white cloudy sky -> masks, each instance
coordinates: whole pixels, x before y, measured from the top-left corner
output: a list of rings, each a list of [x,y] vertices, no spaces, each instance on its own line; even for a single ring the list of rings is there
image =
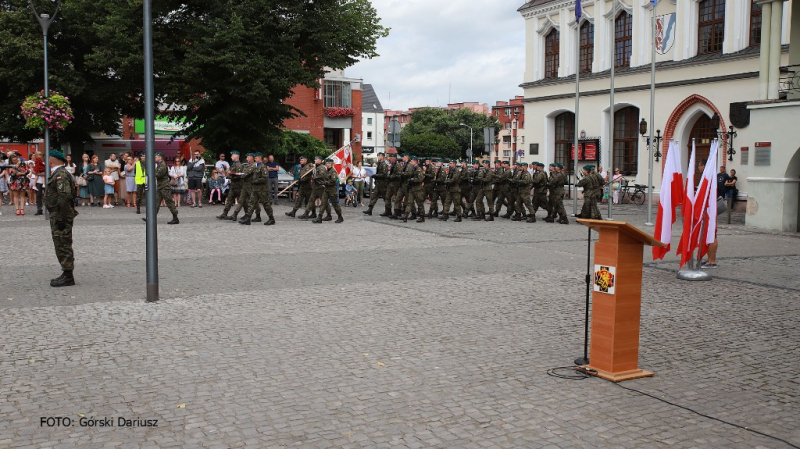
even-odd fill
[[[524,61],[524,20],[516,10],[523,4],[524,0],[372,0],[383,25],[391,28],[390,37],[379,40],[377,50],[380,56],[374,59],[360,62],[346,70],[347,76],[363,79],[365,83],[372,84],[384,108],[399,110],[415,107],[447,105],[449,97],[451,103],[473,101],[494,105],[496,101],[507,100],[523,93],[519,86],[523,79]]]

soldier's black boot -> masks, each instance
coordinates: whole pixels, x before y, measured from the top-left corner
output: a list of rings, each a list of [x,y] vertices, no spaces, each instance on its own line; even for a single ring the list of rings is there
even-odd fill
[[[511,221],[522,221],[521,214],[517,213],[515,213],[511,219]]]
[[[406,213],[407,214],[403,214],[401,218],[404,223],[406,223],[408,220],[409,215]]]
[[[250,225],[252,220],[251,220],[249,216],[244,216],[243,218],[239,220],[239,223],[243,225]]]
[[[172,225],[174,224],[178,224],[180,223],[177,214],[173,214],[173,219],[166,224]]]
[[[341,213],[337,213],[337,221],[336,219],[335,223],[342,223],[344,221],[342,216]]]
[[[485,217],[485,221],[494,221],[494,214],[488,214],[486,218]]]
[[[430,209],[427,214],[427,218],[431,219],[432,217],[433,219],[433,211],[434,210]]]
[[[236,221],[238,213],[234,213],[233,215],[227,217],[227,220],[232,221]]]
[[[447,221],[449,218],[449,214],[447,213],[443,213],[441,217],[440,216],[440,220]]]
[[[510,219],[512,215],[512,214],[509,210],[507,213],[502,216],[502,218],[506,219]]]
[[[565,217],[561,217],[561,219],[557,222],[560,224],[568,224],[570,223],[568,219]]]
[[[322,219],[321,216],[312,220],[312,223],[317,224],[318,224],[322,223]],[[321,213],[320,215],[322,215]]]
[[[308,215],[308,218],[313,219],[317,218],[316,210],[314,209],[313,208],[310,215]],[[320,212],[320,217],[322,214],[322,212]]]
[[[262,222],[262,219],[260,215],[256,215],[256,217],[250,221],[254,222]]]
[[[454,218],[454,222],[460,222],[462,221],[462,217],[461,215],[457,215],[455,219]]]
[[[484,220],[484,214],[478,215],[479,214],[475,214],[472,218],[473,221],[480,221]]]
[[[386,207],[384,213],[378,215],[383,217],[387,217],[391,216],[391,209]]]
[[[324,221],[332,221],[332,217],[330,213],[327,213],[325,217],[322,217],[322,213],[320,213],[321,220]]]
[[[412,213],[408,218],[412,220],[416,220],[417,216],[417,213],[415,212],[416,213]]]
[[[544,221],[549,223],[553,223],[555,220],[553,216],[548,215],[544,220]]]
[[[222,220],[227,218],[227,211],[222,211],[224,212],[220,215],[215,218]]]
[[[526,221],[528,223],[535,223],[537,221],[535,215],[531,214],[532,215],[529,215]]]
[[[369,206],[367,210],[363,211],[363,213],[370,216],[372,215],[373,207],[374,206]]]
[[[419,215],[416,221],[417,223],[421,223],[425,222],[425,216],[423,215]]]
[[[265,223],[264,221],[264,225],[275,225],[276,222],[275,221],[274,216],[270,215],[268,220]]]
[[[495,211],[494,216],[495,217],[499,217],[499,209]]]
[[[62,275],[50,281],[50,286],[55,287],[74,286],[75,283],[72,271],[63,271]]]
[[[306,211],[298,217],[297,218],[301,220],[306,220],[310,218],[308,211]]]
[[[286,212],[285,215],[291,217],[295,217],[297,209],[292,209],[292,211],[290,212]]]
[[[136,214],[140,214],[140,207],[137,202],[136,210]]]

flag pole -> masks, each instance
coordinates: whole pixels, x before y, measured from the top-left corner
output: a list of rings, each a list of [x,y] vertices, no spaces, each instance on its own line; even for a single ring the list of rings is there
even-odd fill
[[[612,0],[612,4],[611,38],[611,53],[610,76],[610,92],[609,127],[609,180],[608,178],[610,199],[608,197],[608,210],[607,219],[612,221],[613,186],[614,168],[614,153],[615,103],[614,97],[615,91],[615,82],[614,78],[615,74],[616,54],[615,36],[616,18],[616,1]]]
[[[580,82],[580,70],[579,66],[580,58],[580,28],[579,24],[581,15],[580,0],[576,1],[576,24],[575,55],[575,70],[576,74],[575,95],[575,112],[574,135],[574,146],[573,150],[574,160],[574,172],[575,180],[573,200],[573,216],[577,216],[577,195],[579,147],[578,137],[579,135],[579,114],[580,92],[579,84]]]
[[[646,226],[653,226],[652,213],[653,171],[653,156],[657,149],[654,141],[655,117],[655,70],[656,48],[655,40],[656,38],[656,21],[655,17],[656,7],[656,0],[652,1],[652,16],[651,55],[651,86],[650,90],[651,95],[650,108],[650,124],[648,160],[648,170],[647,201],[648,205],[647,212],[647,219]]]

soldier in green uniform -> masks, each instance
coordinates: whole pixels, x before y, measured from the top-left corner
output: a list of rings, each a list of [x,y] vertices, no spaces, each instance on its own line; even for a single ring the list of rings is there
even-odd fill
[[[512,181],[517,190],[515,196],[515,205],[516,213],[511,221],[521,221],[527,209],[528,215],[527,222],[532,223],[536,221],[533,211],[533,207],[531,203],[530,194],[531,185],[532,181],[531,176],[527,169],[528,163],[523,162],[516,164],[520,167],[515,173]]]
[[[475,220],[485,219],[487,221],[494,221],[494,212],[493,189],[494,174],[490,167],[490,160],[482,160],[483,167],[479,169],[474,187],[477,192],[476,200],[477,213]],[[488,206],[488,215],[485,214],[484,201],[484,197]]]
[[[443,215],[438,219],[446,221],[449,216],[448,212],[451,204],[453,204],[455,217],[457,218],[453,222],[462,222],[461,196],[460,185],[462,173],[460,169],[456,166],[456,162],[451,160],[444,179],[444,183],[447,188],[447,194],[443,208]]]
[[[242,185],[239,202],[232,216],[227,219],[234,221],[239,213],[244,207],[246,215],[252,216],[252,212],[248,210],[248,208],[253,187],[251,183],[252,177],[256,167],[255,159],[258,158],[259,162],[264,156],[260,153],[248,153],[246,156],[247,163],[243,166],[243,172],[241,176]],[[261,222],[260,207],[257,203],[255,212],[256,218],[251,221],[255,222]]]
[[[162,200],[172,213],[173,219],[166,224],[179,224],[178,213],[172,197],[172,187],[169,183],[169,169],[163,159],[163,154],[159,152],[155,152],[155,178],[157,185],[155,207],[156,205],[156,216],[160,209]],[[147,217],[143,217],[142,220],[147,222]]]
[[[516,188],[511,182],[514,175],[514,170],[511,169],[509,161],[504,161],[498,178],[497,176],[495,181],[499,184],[499,188],[496,199],[497,205],[495,211],[495,215],[498,216],[503,205],[506,205],[506,213],[502,217],[509,219],[515,210],[515,201],[514,192]]]
[[[517,209],[516,205],[519,188],[517,181],[518,176],[520,176],[521,167],[519,162],[513,163],[513,168],[510,172],[510,175],[508,179],[509,187],[507,195],[507,213],[502,216],[503,218],[510,219],[513,214],[517,213]]]
[[[536,221],[535,214],[540,207],[548,212],[548,216],[550,216],[547,197],[548,189],[547,187],[548,183],[548,178],[544,171],[544,164],[540,162],[534,162],[535,167],[535,171],[532,177],[532,186],[534,189],[534,195],[532,201],[532,205],[533,207],[531,215],[534,223]]]
[[[317,199],[321,199],[324,193],[327,176],[327,172],[323,163],[324,157],[320,155],[316,155],[314,159],[314,167],[310,175],[312,184],[312,192],[306,208],[303,214],[296,218],[301,219],[318,218],[309,216],[310,212],[315,209],[315,204]],[[324,208],[324,203],[321,203],[319,216],[322,216]]]
[[[461,161],[459,165],[459,170],[461,174],[460,184],[461,196],[459,200],[461,204],[464,218],[468,217],[470,210],[472,209],[469,204],[469,199],[471,195],[472,186],[471,184],[472,180],[471,175],[471,168],[466,161]]]
[[[400,177],[400,183],[399,183],[394,202],[394,215],[390,218],[397,219],[402,218],[402,214],[405,208],[406,200],[408,193],[408,178],[410,175],[409,153],[405,153],[401,154],[402,161],[396,164],[402,168],[399,169]]]
[[[576,185],[583,188],[584,202],[580,214],[576,217],[581,218],[600,219],[601,217],[597,207],[596,192],[597,188],[596,183],[596,178],[592,174],[594,167],[593,165],[587,165],[583,167],[584,177]]]
[[[493,193],[495,202],[494,211],[494,216],[498,218],[502,206],[505,204],[508,193],[508,181],[510,174],[504,167],[503,162],[496,160],[493,172],[493,178],[494,186]]]
[[[331,216],[330,208],[332,203],[334,211],[338,214],[335,223],[341,223],[344,221],[342,215],[342,210],[339,204],[339,190],[337,181],[339,175],[333,167],[333,159],[329,158],[325,160],[325,174],[326,178],[321,199],[320,213],[318,219],[311,221],[314,223],[322,223],[322,221],[329,221]],[[322,219],[322,215],[323,208],[327,214],[327,220]]]
[[[446,167],[449,166],[449,160],[445,158],[444,159],[436,161],[432,185],[433,183],[433,196],[431,199],[431,204],[428,215],[428,218],[437,218],[439,215],[439,203],[441,202],[443,208],[447,193],[447,186],[443,183],[446,176]],[[444,208],[441,212],[444,213]]]
[[[385,200],[385,212],[380,215],[392,218],[396,215],[399,215],[399,210],[395,210],[396,213],[393,214],[392,207],[392,201],[399,191],[402,180],[402,171],[403,169],[402,164],[397,162],[397,153],[389,153],[389,159],[388,182]]]
[[[476,211],[477,209],[475,204],[478,193],[481,189],[476,186],[478,173],[480,169],[480,160],[474,159],[471,167],[466,168],[466,172],[468,175],[467,191],[465,195],[462,183],[462,197],[465,199],[466,205],[464,212],[464,217],[477,217]]]
[[[254,165],[250,179],[251,188],[249,202],[246,208],[246,214],[238,223],[245,225],[250,225],[253,212],[259,208],[259,204],[263,204],[264,209],[268,216],[268,220],[263,225],[274,225],[275,223],[268,184],[269,174],[261,156],[257,152],[256,157],[257,161]]]
[[[312,193],[311,174],[314,168],[314,164],[309,162],[307,156],[300,156],[300,163],[301,167],[298,180],[298,191],[294,205],[291,212],[285,212],[286,216],[295,217],[296,213],[302,206],[304,201],[308,203]],[[315,213],[315,209],[312,204],[312,213]]]
[[[551,219],[554,220],[557,214],[560,217],[558,223],[563,224],[569,224],[566,211],[563,204],[564,194],[564,186],[567,182],[566,176],[563,171],[563,164],[555,164],[555,174],[550,178],[549,185],[551,206],[552,214]]]
[[[417,157],[411,155],[410,162],[410,172],[408,176],[409,191],[408,193],[409,197],[406,206],[405,212],[403,216],[403,222],[407,222],[410,212],[417,216],[416,222],[425,222],[425,215],[424,204],[425,198],[424,194],[425,170],[419,166]]]
[[[50,215],[50,227],[56,255],[62,268],[62,275],[51,280],[49,285],[56,287],[71,286],[75,285],[73,274],[74,262],[72,231],[74,217],[78,215],[73,203],[76,187],[72,176],[65,167],[66,158],[62,152],[53,149],[50,153],[49,163],[51,168],[51,174],[45,187],[44,204]]]
[[[596,170],[592,173],[594,180],[595,188],[594,192],[595,206],[597,213],[596,219],[602,219],[602,218],[596,204],[601,201],[604,193],[604,188],[606,183],[601,173],[603,167],[599,167],[600,171]]]
[[[374,182],[373,188],[370,193],[370,201],[367,210],[363,211],[363,213],[371,216],[373,209],[379,198],[383,199],[385,204],[389,204],[391,200],[387,200],[386,195],[388,179],[388,166],[385,161],[385,156],[383,152],[377,154],[378,160],[376,167],[376,171],[372,178]]]
[[[426,158],[422,167],[424,172],[424,194],[425,198],[433,203],[433,199],[435,194],[434,190],[434,186],[433,179],[435,175],[436,168],[435,163],[435,158]],[[432,217],[431,216],[430,211],[428,214],[428,218]]]
[[[237,151],[231,151],[231,162],[229,170],[231,181],[231,185],[229,189],[224,208],[223,213],[215,218],[221,219],[228,219],[228,213],[238,199],[240,198],[242,186],[242,181],[240,177],[243,172],[244,167],[240,160],[240,153]]]

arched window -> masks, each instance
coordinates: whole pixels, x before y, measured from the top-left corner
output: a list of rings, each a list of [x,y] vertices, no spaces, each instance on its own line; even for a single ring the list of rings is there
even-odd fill
[[[555,117],[555,162],[563,164],[568,173],[573,173],[574,165],[572,158],[571,150],[574,143],[574,129],[575,115],[571,112],[564,112]]]
[[[629,106],[616,111],[614,115],[614,167],[620,169],[622,173],[638,174],[638,131],[639,109],[635,107]]]
[[[628,67],[630,64],[630,59],[632,52],[632,15],[626,12],[622,12],[616,17],[615,40],[615,67]]]
[[[559,31],[553,28],[548,34],[545,39],[545,78],[555,78],[558,76],[559,58]]]
[[[753,0],[751,5],[750,26],[749,46],[760,46],[761,40],[762,14],[762,5]]]
[[[591,73],[592,69],[594,44],[594,25],[586,20],[580,27],[580,73]]]
[[[725,0],[702,0],[699,5],[698,46],[698,54],[721,53],[724,36],[725,6]]]
[[[702,115],[693,126],[688,144],[688,154],[691,154],[692,140],[695,142],[696,156],[696,163],[698,167],[701,162],[707,159],[709,155],[711,142],[718,137],[717,130],[713,125],[712,118],[706,115]],[[697,172],[695,175],[695,185],[698,186],[702,173]]]

